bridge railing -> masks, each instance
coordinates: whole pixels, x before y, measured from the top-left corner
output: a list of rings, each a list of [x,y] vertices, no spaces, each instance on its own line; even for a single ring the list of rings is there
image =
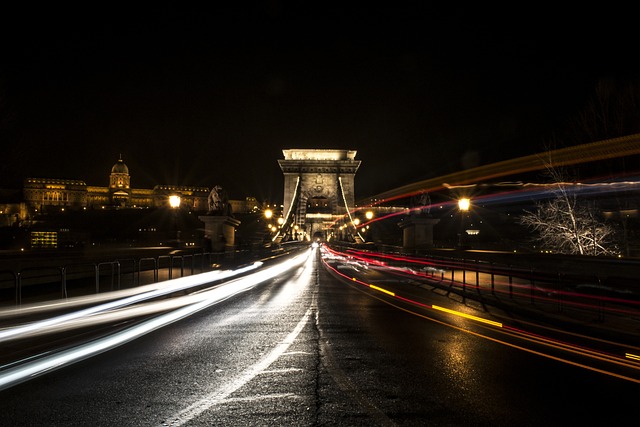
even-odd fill
[[[175,255],[162,255],[155,257],[131,258],[91,263],[72,263],[59,266],[33,267],[23,268],[17,271],[9,270],[0,271],[0,307],[17,306],[32,302],[40,302],[111,291],[134,287],[208,271],[219,268],[221,259],[225,257],[225,253],[206,252],[197,254]]]
[[[363,245],[340,245],[330,244],[331,248],[347,255],[364,260],[368,258],[382,262],[390,271],[403,276],[425,281],[450,293],[458,293],[463,299],[470,297],[483,301],[491,297],[491,301],[499,304],[508,300],[540,309],[583,314],[595,316],[595,320],[604,320],[605,315],[629,315],[640,318],[640,283],[637,279],[637,273],[640,269],[640,260],[614,260],[600,259],[596,261],[591,257],[556,257],[550,263],[548,257],[539,259],[547,262],[537,262],[535,257],[504,256],[499,254],[457,253],[448,256],[435,252],[423,254],[405,253],[401,248],[389,246],[382,248]]]
[[[28,267],[17,271],[9,270],[0,271],[0,307],[20,306],[24,304],[63,299],[141,286],[185,276],[202,273],[220,268],[237,266],[282,255],[291,249],[295,249],[295,244],[284,244],[266,248],[245,248],[232,251],[161,255],[153,257],[129,258],[91,263],[70,263],[58,266]]]

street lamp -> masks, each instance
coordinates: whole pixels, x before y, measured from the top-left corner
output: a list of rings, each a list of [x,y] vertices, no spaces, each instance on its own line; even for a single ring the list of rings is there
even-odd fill
[[[373,218],[374,214],[372,211],[367,211],[365,214],[366,219],[369,221]]]
[[[176,209],[177,208],[180,206],[181,200],[180,196],[176,195],[171,195],[169,198],[169,203],[171,207],[172,208]]]
[[[173,211],[174,227],[175,234],[176,238],[176,240],[179,244],[180,238],[180,231],[178,230],[177,221],[177,213],[179,206],[180,208],[181,201],[181,197],[177,195],[171,195],[169,198],[169,204]]]
[[[470,206],[470,199],[468,198],[461,198],[460,200],[459,198],[458,204],[459,210],[465,212],[469,210]]]
[[[465,249],[466,240],[464,234],[465,234],[464,227],[464,217],[467,211],[468,212],[470,208],[471,202],[469,198],[462,198],[458,200],[458,208],[460,212],[460,223],[459,238],[458,245],[460,249]]]

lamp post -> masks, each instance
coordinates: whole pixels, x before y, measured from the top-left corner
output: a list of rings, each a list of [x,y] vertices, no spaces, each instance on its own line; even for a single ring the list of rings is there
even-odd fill
[[[353,229],[353,236],[352,236],[354,241],[358,242],[357,237],[358,239],[358,229],[360,225],[361,222],[359,218],[355,217],[357,218],[354,218],[352,223]]]
[[[177,221],[177,215],[178,207],[179,209],[181,203],[181,199],[180,196],[176,195],[171,195],[169,198],[169,204],[173,211],[174,227],[175,234],[176,238],[176,242],[180,243],[180,231],[178,230]]]
[[[281,233],[285,222],[284,218],[280,216],[279,218],[278,216],[276,223],[277,221],[278,226],[277,231],[279,233]],[[281,236],[284,238],[284,235]]]
[[[470,208],[471,202],[469,198],[462,198],[458,200],[458,207],[460,214],[460,224],[458,245],[459,249],[464,249],[466,245],[465,233],[464,226],[464,218],[466,214]]]

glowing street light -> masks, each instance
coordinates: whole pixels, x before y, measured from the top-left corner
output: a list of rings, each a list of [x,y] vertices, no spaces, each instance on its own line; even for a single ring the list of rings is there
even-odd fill
[[[464,226],[464,219],[465,213],[469,211],[471,203],[470,198],[462,198],[458,200],[458,206],[460,213],[460,223],[459,238],[458,245],[460,249],[464,249],[466,245],[465,233]]]
[[[462,198],[458,200],[458,206],[460,211],[464,211],[465,212],[469,210],[470,208],[470,203],[471,203],[469,198]]]
[[[176,195],[171,195],[169,198],[169,203],[171,208],[175,208],[174,209],[179,207],[181,203],[181,199],[180,196]]]
[[[268,219],[272,218],[273,214],[273,211],[269,209],[267,209],[264,211],[264,215],[266,219]]]
[[[374,214],[372,211],[367,211],[365,214],[365,216],[367,220],[371,220],[373,218]]]
[[[179,245],[180,239],[180,231],[178,230],[177,219],[177,210],[180,206],[181,202],[181,197],[177,195],[171,195],[169,198],[169,204],[173,211],[174,228],[176,239],[176,243],[177,241]]]

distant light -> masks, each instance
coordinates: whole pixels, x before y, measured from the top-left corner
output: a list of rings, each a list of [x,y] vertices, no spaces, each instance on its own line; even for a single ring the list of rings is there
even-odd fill
[[[458,206],[461,211],[468,211],[470,207],[470,199],[468,198],[461,198],[458,202]]]
[[[372,211],[367,211],[365,214],[365,216],[367,220],[371,220],[372,219],[374,215]]]
[[[271,218],[273,214],[272,210],[268,209],[264,211],[264,215],[266,219],[270,219]]]
[[[181,200],[180,196],[175,195],[171,195],[169,198],[169,203],[172,208],[177,208],[180,206]]]

